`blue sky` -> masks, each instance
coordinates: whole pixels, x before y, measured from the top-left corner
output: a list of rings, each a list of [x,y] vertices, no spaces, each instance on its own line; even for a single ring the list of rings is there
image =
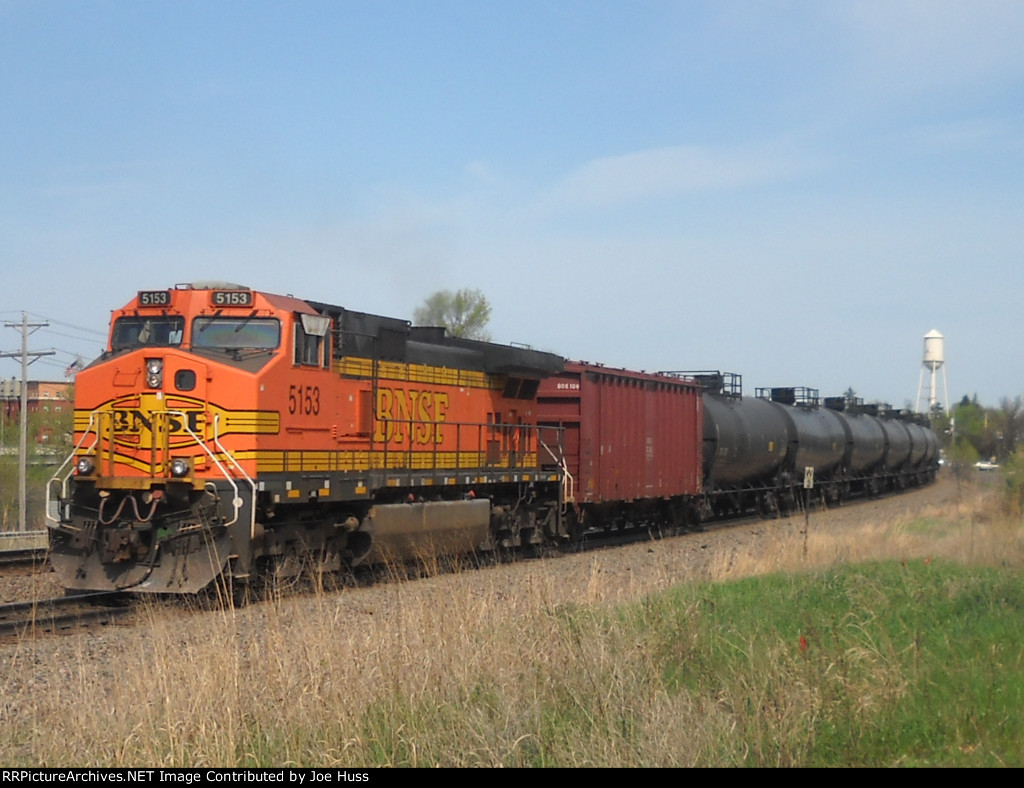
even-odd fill
[[[59,379],[76,352],[90,359],[100,351],[109,313],[140,290],[214,278],[407,319],[434,289],[480,288],[494,306],[490,329],[494,341],[524,343],[573,358],[638,369],[722,369],[742,373],[747,394],[760,386],[800,385],[837,395],[851,386],[866,400],[915,405],[925,333],[943,332],[950,399],[976,395],[987,406],[1024,393],[1021,335],[1024,267],[1024,4],[1018,0],[658,0],[372,1],[0,0],[0,256],[5,271],[0,320],[51,322],[31,336],[30,349],[59,351],[31,366],[31,378]],[[3,327],[0,351],[20,349],[19,331]],[[0,376],[21,374],[15,361],[1,360]]]

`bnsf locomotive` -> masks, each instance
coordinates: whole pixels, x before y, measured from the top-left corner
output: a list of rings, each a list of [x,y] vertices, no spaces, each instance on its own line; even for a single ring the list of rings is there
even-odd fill
[[[587,530],[633,524],[694,525],[707,518],[754,509],[771,516],[792,507],[806,468],[814,468],[820,491],[832,502],[851,494],[873,494],[931,480],[937,467],[938,441],[926,427],[784,399],[745,398],[720,386],[725,375],[645,374],[573,362],[552,353],[450,337],[443,330],[226,283],[198,283],[140,292],[127,306],[113,312],[106,352],[75,378],[75,449],[48,487],[59,516],[50,523],[51,561],[67,589],[192,594],[219,578],[240,584],[269,572],[280,577],[444,551],[457,552],[578,540]]]
[[[311,558],[323,570],[435,549],[457,550],[497,544],[517,545],[557,535],[560,475],[540,469],[546,448],[539,440],[535,409],[539,380],[562,368],[562,358],[551,354],[447,337],[442,330],[411,328],[407,322],[214,282],[139,293],[131,303],[112,314],[108,351],[75,378],[75,448],[70,476],[58,477],[60,522],[51,525],[51,561],[68,589],[117,589],[180,593],[197,591],[222,574],[241,581],[268,563],[280,574],[296,573]]]

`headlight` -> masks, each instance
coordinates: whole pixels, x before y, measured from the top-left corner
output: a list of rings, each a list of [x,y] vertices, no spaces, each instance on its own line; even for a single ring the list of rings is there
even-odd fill
[[[151,358],[146,360],[147,386],[151,388],[161,388],[163,383],[163,360],[158,358]]]
[[[170,468],[171,476],[175,478],[185,478],[190,472],[190,464],[188,460],[180,458],[177,458],[172,460]]]
[[[94,472],[95,468],[93,461],[87,457],[82,457],[77,461],[76,468],[78,475],[82,476],[86,476],[90,475]]]

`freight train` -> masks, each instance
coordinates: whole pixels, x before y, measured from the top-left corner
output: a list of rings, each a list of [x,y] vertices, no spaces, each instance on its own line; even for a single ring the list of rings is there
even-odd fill
[[[752,511],[771,518],[792,509],[811,474],[817,495],[834,504],[851,495],[874,495],[931,481],[938,467],[938,440],[926,425],[853,407],[844,400],[821,401],[808,389],[772,389],[744,398],[737,377],[720,373],[645,373],[571,361],[553,353],[450,336],[443,330],[220,281],[143,291],[112,315],[107,350],[75,378],[75,448],[47,486],[51,562],[67,589],[195,594],[218,580],[243,587],[257,578],[294,576],[443,552],[482,551],[576,542],[590,531],[636,525],[676,528],[699,527],[704,520]]]

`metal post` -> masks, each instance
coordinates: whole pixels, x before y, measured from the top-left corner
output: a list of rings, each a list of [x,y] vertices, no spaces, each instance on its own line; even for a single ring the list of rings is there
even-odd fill
[[[803,536],[803,556],[805,563],[807,559],[808,547],[809,521],[810,494],[814,484],[814,469],[811,465],[804,468],[804,498],[805,526]]]
[[[20,415],[19,466],[19,531],[23,532],[27,530],[27,400],[28,366],[40,356],[53,355],[55,351],[37,351],[29,354],[28,345],[29,328],[33,329],[48,326],[48,323],[29,323],[26,312],[22,312],[21,324],[7,323],[6,327],[21,328],[22,341],[20,354],[14,353],[0,353],[0,358],[20,356],[22,372],[21,381]],[[32,361],[28,360],[31,355]]]

